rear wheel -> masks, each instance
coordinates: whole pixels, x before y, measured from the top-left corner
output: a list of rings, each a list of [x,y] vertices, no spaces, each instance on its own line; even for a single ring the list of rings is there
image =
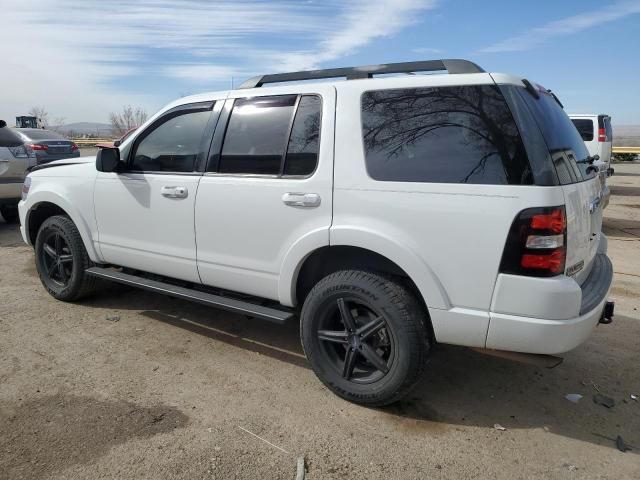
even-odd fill
[[[315,286],[306,298],[301,315],[301,336],[305,352],[314,371],[323,383],[339,396],[351,401],[370,406],[380,406],[396,402],[415,385],[426,362],[430,346],[424,322],[426,313],[417,300],[406,288],[391,280],[376,274],[362,271],[340,271],[326,277]]]
[[[2,205],[0,208],[0,213],[4,219],[7,224],[16,224],[19,220],[19,216],[18,209],[17,205]]]
[[[74,223],[67,216],[53,216],[44,221],[39,230],[35,244],[36,267],[42,283],[49,293],[58,300],[69,301],[77,300],[92,293],[95,287],[95,278],[87,275],[84,271],[92,265],[80,235]]]

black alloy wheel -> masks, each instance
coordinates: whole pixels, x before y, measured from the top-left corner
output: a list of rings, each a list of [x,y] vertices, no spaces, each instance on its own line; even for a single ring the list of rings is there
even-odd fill
[[[357,383],[371,383],[379,380],[389,372],[393,362],[395,349],[393,339],[383,315],[374,311],[371,306],[358,299],[341,297],[336,300],[334,309],[327,309],[327,314],[316,334],[321,342],[321,348],[326,358],[341,375],[344,379]]]
[[[401,279],[382,275],[378,273],[356,270],[342,270],[326,276],[315,285],[305,299],[300,318],[302,343],[308,360],[319,379],[336,394],[350,401],[369,406],[383,406],[397,401],[409,392],[418,381],[430,351],[431,341],[428,328],[428,313],[413,293]]]
[[[59,231],[49,231],[43,241],[42,248],[40,252],[41,259],[47,277],[54,283],[63,288],[67,286],[72,276],[74,259],[69,246],[62,235]]]

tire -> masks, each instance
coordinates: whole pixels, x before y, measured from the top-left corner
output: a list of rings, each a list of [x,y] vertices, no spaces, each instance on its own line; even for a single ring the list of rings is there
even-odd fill
[[[0,208],[0,213],[4,219],[7,224],[13,224],[18,223],[19,219],[19,214],[17,205],[2,205]]]
[[[430,348],[429,334],[425,324],[427,315],[420,303],[409,290],[392,280],[371,272],[346,270],[331,274],[316,284],[305,300],[301,314],[301,339],[305,353],[315,373],[328,388],[344,399],[367,406],[381,406],[391,404],[406,395],[416,384],[426,363]]]
[[[52,216],[43,222],[38,232],[35,244],[36,267],[41,281],[46,290],[56,299],[69,302],[78,300],[89,295],[95,291],[96,279],[87,275],[84,271],[92,265],[80,235],[74,223],[67,216]]]

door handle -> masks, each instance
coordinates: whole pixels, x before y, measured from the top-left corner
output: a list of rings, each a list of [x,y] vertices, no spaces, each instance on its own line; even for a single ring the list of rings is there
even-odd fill
[[[188,195],[188,188],[181,186],[163,186],[161,189],[161,193],[164,197],[171,198],[186,198]]]
[[[319,206],[321,202],[321,198],[318,194],[312,193],[294,193],[290,192],[286,193],[282,196],[282,200],[287,206],[306,207],[315,207]]]

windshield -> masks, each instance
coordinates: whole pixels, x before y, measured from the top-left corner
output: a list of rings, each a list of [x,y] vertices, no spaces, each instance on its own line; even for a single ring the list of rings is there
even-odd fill
[[[520,95],[528,106],[536,121],[542,133],[552,158],[561,184],[575,183],[592,177],[594,173],[586,174],[589,163],[576,163],[586,160],[589,154],[583,140],[575,126],[565,112],[552,95],[539,91],[539,98],[537,99],[525,89],[518,89]]]

